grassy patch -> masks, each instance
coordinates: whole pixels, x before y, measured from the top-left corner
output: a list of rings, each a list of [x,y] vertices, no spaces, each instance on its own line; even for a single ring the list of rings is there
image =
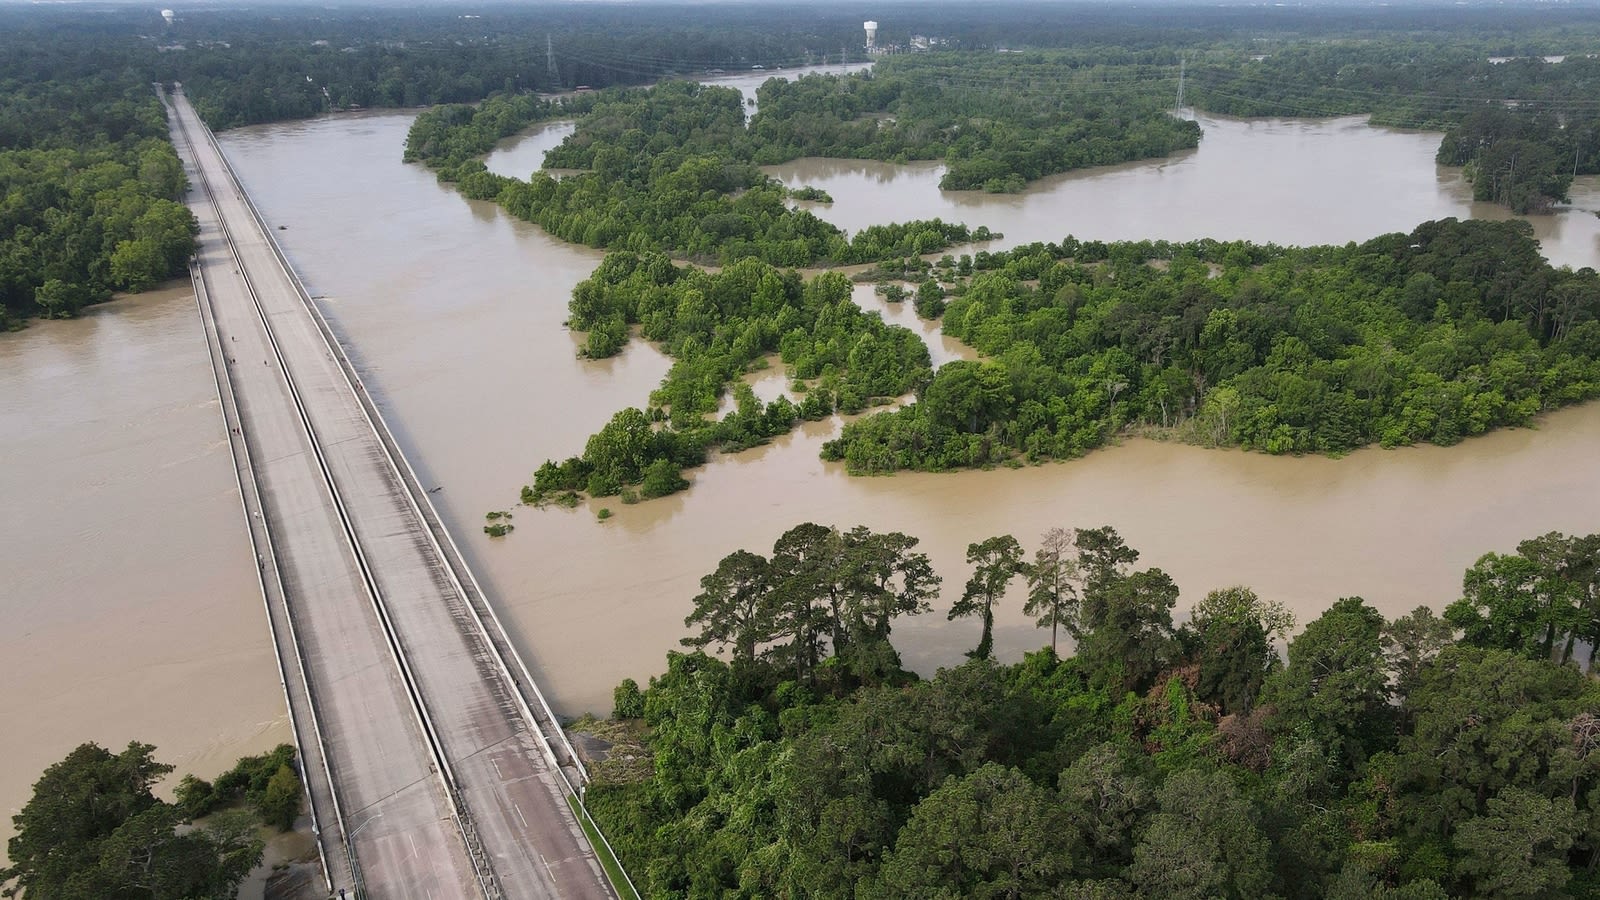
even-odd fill
[[[632,888],[619,862],[602,839],[598,830],[585,809],[569,793],[567,800],[590,842],[606,874],[618,896],[626,900],[640,900],[639,895]]]

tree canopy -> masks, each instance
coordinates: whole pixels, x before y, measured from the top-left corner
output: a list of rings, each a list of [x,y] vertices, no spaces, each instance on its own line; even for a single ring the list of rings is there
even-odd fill
[[[591,277],[573,290],[570,325],[589,332],[585,347],[591,356],[613,355],[631,338],[635,324],[643,337],[655,341],[674,362],[646,410],[625,408],[587,442],[583,455],[541,465],[523,499],[537,502],[566,491],[585,491],[594,496],[653,497],[687,487],[678,471],[703,463],[709,449],[739,450],[787,433],[800,421],[822,419],[837,411],[854,412],[912,391],[932,373],[928,350],[918,335],[859,308],[851,299],[851,282],[840,273],[821,273],[808,280],[753,259],[740,260],[717,273],[676,265],[660,254],[610,253]],[[804,393],[798,403],[783,397],[763,405],[740,376],[767,367],[774,354]],[[731,386],[734,408],[712,419]]]
[[[119,754],[87,742],[47,769],[34,787],[33,796],[13,819],[16,833],[7,844],[10,865],[0,870],[0,884],[6,897],[59,900],[226,900],[235,896],[240,882],[260,862],[263,844],[255,833],[255,815],[219,813],[203,827],[185,827],[195,815],[214,811],[215,805],[204,809],[191,808],[181,795],[195,796],[193,788],[181,786],[178,806],[158,799],[151,790],[173,767],[154,761],[154,746],[132,742]],[[288,824],[298,813],[301,795],[298,779],[287,767],[294,753],[285,746],[272,755],[278,769],[291,774],[263,787],[264,794],[287,794],[287,800],[276,800],[278,809],[288,809]]]
[[[180,201],[188,182],[168,139],[162,107],[148,83],[129,86],[100,72],[79,74],[67,81],[38,83],[19,77],[22,60],[8,58],[0,45],[0,330],[31,316],[74,317],[84,306],[110,298],[112,290],[141,291],[184,271],[194,248],[198,225]]]
[[[940,250],[954,243],[988,237],[988,231],[935,220],[869,227],[851,237],[807,211],[789,206],[789,190],[757,169],[754,132],[746,128],[743,99],[736,89],[669,80],[650,89],[616,89],[555,103],[525,98],[495,98],[479,107],[441,107],[418,116],[408,138],[406,158],[429,164],[470,198],[496,200],[509,212],[567,241],[613,250],[666,252],[679,257],[726,264],[751,256],[779,266],[869,262]],[[495,139],[528,122],[558,115],[578,116],[574,133],[546,155],[546,166],[580,171],[557,177],[541,169],[525,180],[489,173],[473,155],[487,151]]]
[[[1369,444],[1451,443],[1494,428],[1526,424],[1543,411],[1593,398],[1600,383],[1600,278],[1591,270],[1556,269],[1542,259],[1527,223],[1444,220],[1358,244],[1300,248],[1205,240],[1186,243],[1065,241],[1025,246],[934,267],[953,286],[941,318],[944,331],[984,353],[982,361],[946,363],[920,391],[917,404],[852,421],[823,451],[858,473],[945,469],[1077,457],[1128,429],[1155,429],[1204,445],[1236,446],[1273,453],[1341,453]]]
[[[1360,598],[1341,598],[1289,640],[1286,662],[1273,642],[1294,627],[1281,605],[1240,586],[1212,592],[1193,606],[1187,624],[1173,623],[1177,589],[1158,569],[1134,570],[1139,554],[1108,527],[1068,530],[1041,539],[1047,555],[1066,555],[1080,597],[1073,619],[1079,649],[1064,658],[1047,649],[1005,665],[980,656],[925,681],[908,672],[862,665],[859,618],[862,560],[913,559],[866,548],[915,546],[915,538],[805,524],[780,536],[770,559],[738,550],[706,578],[687,625],[703,629],[684,643],[731,648],[730,663],[701,652],[668,655],[667,668],[642,691],[631,681],[618,688],[619,709],[649,765],[600,762],[587,801],[645,896],[1064,897],[1320,898],[1585,897],[1600,887],[1593,872],[1600,793],[1600,690],[1561,654],[1562,635],[1545,642],[1548,603],[1507,607],[1501,617],[1525,620],[1508,647],[1486,646],[1423,609],[1390,622]],[[1593,614],[1592,569],[1575,568],[1567,551],[1596,539],[1552,534],[1522,546],[1554,604]],[[753,607],[775,623],[753,633],[736,626]],[[993,538],[971,565],[989,569],[1004,554]],[[769,598],[767,607],[717,603],[729,597]],[[895,659],[886,627],[879,661]],[[938,602],[925,590],[907,613]],[[1481,580],[1468,572],[1466,594]]]

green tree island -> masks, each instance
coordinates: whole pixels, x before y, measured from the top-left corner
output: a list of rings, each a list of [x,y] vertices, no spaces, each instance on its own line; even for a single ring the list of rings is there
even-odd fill
[[[154,746],[132,742],[119,754],[86,742],[46,769],[34,788],[33,796],[13,819],[16,832],[6,845],[11,864],[0,870],[0,895],[38,900],[223,900],[234,897],[242,880],[261,861],[263,845],[257,833],[258,821],[283,831],[292,828],[301,806],[302,790],[294,765],[294,748],[285,745],[261,756],[245,758],[213,784],[187,775],[176,787],[176,804],[157,799],[151,789],[174,768],[154,760]]]
[[[648,410],[624,411],[590,440],[584,455],[542,465],[524,499],[536,501],[567,490],[608,496],[640,483],[646,466],[665,460],[682,469],[702,464],[711,449],[738,450],[785,433],[799,421],[862,412],[909,394],[915,402],[851,419],[821,453],[859,475],[1073,459],[1126,433],[1149,433],[1209,446],[1233,446],[1271,453],[1345,453],[1364,445],[1451,444],[1498,427],[1526,425],[1544,411],[1592,399],[1600,387],[1600,275],[1553,267],[1541,258],[1527,223],[1449,220],[1343,247],[1288,248],[1242,242],[1092,242],[1069,238],[932,266],[952,284],[941,320],[945,333],[972,345],[983,357],[932,369],[919,337],[855,306],[841,274],[802,277],[747,259],[714,275],[655,256],[613,254],[573,293],[571,323],[591,330],[590,346],[609,351],[637,330],[676,359]],[[775,353],[804,397],[759,404],[737,380]],[[738,403],[719,420],[708,419],[731,385]]]

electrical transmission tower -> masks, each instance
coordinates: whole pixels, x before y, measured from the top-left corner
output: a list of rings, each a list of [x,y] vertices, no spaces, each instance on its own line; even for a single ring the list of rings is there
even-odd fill
[[[561,85],[559,71],[557,67],[553,52],[553,43],[551,35],[547,33],[546,49],[547,53],[547,64],[549,77],[551,81],[552,89],[559,89]]]
[[[1175,109],[1175,115],[1181,115],[1185,102],[1186,59],[1187,57],[1180,57],[1180,73],[1177,91]]]

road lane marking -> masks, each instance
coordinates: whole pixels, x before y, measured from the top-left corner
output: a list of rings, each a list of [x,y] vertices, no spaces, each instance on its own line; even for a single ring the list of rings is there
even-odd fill
[[[528,825],[519,804],[513,802],[513,807],[516,812],[524,830],[528,829]]]

